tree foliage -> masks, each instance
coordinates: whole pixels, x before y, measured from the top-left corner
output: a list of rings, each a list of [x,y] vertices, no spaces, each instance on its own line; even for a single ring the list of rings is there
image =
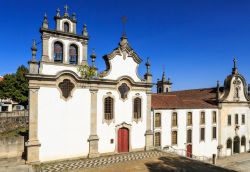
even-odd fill
[[[0,82],[0,99],[7,99],[9,98],[23,105],[27,105],[28,101],[28,81],[26,77],[24,75],[28,73],[28,69],[23,65],[21,65],[17,70],[15,74],[8,74],[4,75],[4,79],[1,81]]]
[[[90,67],[87,65],[82,65],[80,66],[79,66],[77,70],[78,70],[78,71],[82,77],[82,78],[91,79],[95,77],[96,77],[97,73],[96,68],[94,67]]]

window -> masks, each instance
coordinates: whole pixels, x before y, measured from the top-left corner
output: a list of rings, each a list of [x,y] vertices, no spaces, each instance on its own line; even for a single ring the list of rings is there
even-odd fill
[[[187,117],[187,125],[190,126],[192,125],[192,112],[188,112]]]
[[[230,149],[232,148],[232,139],[230,138],[228,139],[227,140],[227,148]]]
[[[173,112],[172,117],[172,127],[176,127],[177,125],[177,113],[175,112]]]
[[[137,119],[141,118],[141,99],[137,97],[137,98],[134,99],[134,113],[133,111],[134,115],[134,118]]]
[[[205,112],[201,112],[200,121],[201,126],[203,124],[205,124]]]
[[[72,64],[77,64],[78,60],[78,47],[77,46],[73,44],[74,45],[70,45],[69,52],[69,63]]]
[[[158,132],[156,133],[155,134],[155,146],[157,147],[161,146],[161,134],[162,133]]]
[[[64,32],[69,32],[69,24],[70,23],[66,22],[64,24]]]
[[[241,139],[241,146],[246,146],[246,140],[245,136],[242,136]]]
[[[106,97],[104,100],[104,116],[105,120],[112,120],[113,118],[113,98],[109,97]]]
[[[62,43],[58,42],[55,42],[54,47],[54,61],[57,62],[63,62],[63,47]]]
[[[217,136],[216,133],[217,135],[216,128],[217,127],[213,127],[212,130],[212,138],[215,139],[217,138]]]
[[[190,129],[188,130],[187,131],[187,143],[192,143],[192,130]]]
[[[59,85],[58,85],[61,90],[62,94],[62,95],[66,100],[71,94],[71,92],[75,86],[74,85],[69,79],[64,79],[63,82],[59,83]]]
[[[246,115],[242,114],[242,125],[246,124],[245,123],[245,116]]]
[[[227,122],[229,127],[230,125],[231,127],[231,115],[228,115]]]
[[[237,126],[238,122],[238,114],[235,114],[235,123]]]
[[[205,139],[205,128],[201,128],[200,131],[200,141],[204,141]]]
[[[155,127],[161,127],[161,114],[160,113],[156,113],[155,116]]]
[[[177,145],[177,131],[172,131],[172,145]]]
[[[212,116],[212,121],[214,125],[217,121],[216,115],[216,111],[213,111]]]

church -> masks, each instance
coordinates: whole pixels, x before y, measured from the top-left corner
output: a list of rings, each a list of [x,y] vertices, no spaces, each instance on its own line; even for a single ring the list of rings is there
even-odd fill
[[[166,80],[165,73],[163,73],[162,79],[157,81],[157,93],[152,92],[153,84],[149,58],[145,64],[145,76],[138,76],[138,67],[142,64],[142,59],[130,45],[127,36],[123,34],[116,48],[112,51],[103,56],[106,66],[106,70],[98,71],[95,65],[96,56],[94,51],[88,56],[88,45],[89,37],[86,25],[83,26],[81,34],[76,31],[76,14],[69,15],[66,5],[63,15],[58,8],[55,17],[55,29],[50,28],[46,14],[40,29],[42,42],[41,59],[37,61],[36,56],[37,49],[35,40],[32,46],[32,58],[29,62],[29,73],[27,77],[29,81],[29,138],[25,144],[27,151],[27,163],[38,163],[57,160],[83,157],[92,158],[107,155],[138,151],[145,151],[155,149],[167,149],[186,150],[188,158],[193,155],[211,157],[213,153],[219,156],[229,156],[233,154],[248,151],[250,142],[250,88],[243,76],[239,74],[236,61],[230,75],[226,78],[223,87],[218,84],[213,88],[178,91],[172,92],[172,84],[170,80]],[[88,57],[91,57],[91,64],[88,63]]]

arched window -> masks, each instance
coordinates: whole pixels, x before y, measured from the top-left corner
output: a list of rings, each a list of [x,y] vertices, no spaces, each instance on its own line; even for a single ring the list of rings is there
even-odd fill
[[[155,116],[155,127],[161,127],[161,114],[160,113],[156,113]]]
[[[192,143],[192,130],[190,129],[188,130],[187,131],[187,143]]]
[[[200,117],[200,123],[201,125],[205,124],[205,112],[201,112]]]
[[[158,132],[156,133],[155,134],[155,146],[157,147],[161,146],[161,134],[162,133]]]
[[[141,99],[137,97],[137,98],[134,99],[134,118],[137,119],[141,118]]]
[[[64,22],[64,32],[69,32],[69,23],[68,22]]]
[[[78,60],[78,47],[76,45],[72,44],[71,46],[70,44],[69,53],[69,63],[72,64],[77,64]]]
[[[54,61],[57,62],[63,62],[63,44],[60,42],[55,42],[54,45]]]
[[[245,136],[242,136],[241,139],[241,146],[246,146],[246,140]]]
[[[177,112],[173,112],[172,117],[172,127],[176,127],[178,123],[178,122],[177,119],[178,121]]]
[[[227,140],[227,148],[230,149],[232,148],[232,139],[230,138],[228,139]]]
[[[109,97],[106,97],[104,100],[104,116],[105,120],[112,120],[113,118],[113,98]]]

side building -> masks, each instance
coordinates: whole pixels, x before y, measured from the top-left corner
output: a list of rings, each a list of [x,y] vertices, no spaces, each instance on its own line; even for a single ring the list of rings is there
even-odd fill
[[[224,86],[220,87],[218,82],[217,87],[211,88],[188,90],[169,92],[165,89],[161,89],[163,86],[165,75],[163,73],[163,79],[157,83],[158,89],[160,93],[152,94],[152,111],[154,139],[154,146],[162,148],[173,149],[177,151],[183,151],[189,157],[193,155],[211,158],[214,153],[218,156],[228,156],[237,153],[245,152],[249,150],[250,138],[250,92],[245,79],[238,71],[235,59],[234,62],[234,66],[230,75],[225,79]],[[170,82],[165,82],[166,89]]]

